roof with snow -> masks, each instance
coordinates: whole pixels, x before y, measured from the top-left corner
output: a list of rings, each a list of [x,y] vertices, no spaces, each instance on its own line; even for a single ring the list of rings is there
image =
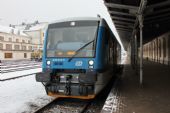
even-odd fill
[[[0,25],[0,33],[5,33],[17,35],[28,37],[30,37],[28,35],[23,32],[23,30],[21,30],[10,27]]]
[[[46,28],[48,24],[47,22],[43,22],[39,23],[32,23],[17,25],[12,25],[13,27],[14,29],[14,27],[21,30],[26,31],[31,31],[42,30]]]

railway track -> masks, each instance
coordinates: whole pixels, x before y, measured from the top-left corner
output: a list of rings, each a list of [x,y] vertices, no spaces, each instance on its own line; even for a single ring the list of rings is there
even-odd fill
[[[37,73],[31,73],[33,74],[28,74],[19,76],[8,78],[4,79],[0,79],[0,81],[5,81],[12,80],[24,77],[30,76],[35,74]]]
[[[41,64],[43,64],[41,62],[27,61],[11,61],[7,62],[1,62],[0,65],[0,81],[4,81],[18,78],[28,76],[36,73],[38,68],[41,68]],[[33,70],[36,69],[36,72],[30,73],[29,70],[35,71]],[[15,75],[16,73],[20,73],[19,75]],[[10,72],[14,72],[14,76],[13,73]],[[11,73],[11,77],[10,75]],[[28,72],[25,72],[26,71]]]
[[[114,83],[110,82],[112,83],[109,83],[107,88],[99,94],[92,100],[87,100],[71,99],[62,99],[60,98],[55,100],[41,108],[34,112],[35,113],[100,113],[102,109],[108,95],[109,94]],[[113,82],[115,81],[114,79]]]
[[[13,69],[9,68],[5,69],[1,69],[1,74],[6,73],[20,71],[28,70],[32,69],[41,68],[41,66],[39,64],[38,66],[34,66],[24,67],[12,68]]]
[[[32,75],[37,73],[37,69],[40,69],[41,67],[41,62],[26,61],[23,61],[19,62],[4,62],[0,64],[0,81],[6,81],[15,79],[28,76]],[[35,69],[35,72],[31,72],[31,70],[34,71]],[[15,75],[18,73],[20,75]],[[10,72],[14,72],[14,76],[13,73]],[[30,69],[30,73],[29,71]]]
[[[71,99],[64,99],[58,98],[60,99],[56,99],[46,105],[34,112],[35,113],[86,113],[87,110],[93,100],[87,100],[89,101],[85,100]]]
[[[0,64],[0,72],[1,74],[11,72],[20,71],[32,69],[37,68],[41,68],[42,63],[40,62],[36,62],[28,61],[30,62],[27,61],[25,62],[9,62],[11,63],[7,62],[9,63],[5,62]]]

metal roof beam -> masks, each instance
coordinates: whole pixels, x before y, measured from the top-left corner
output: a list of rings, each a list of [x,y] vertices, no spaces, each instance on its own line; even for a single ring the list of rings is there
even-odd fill
[[[129,30],[133,30],[130,28],[120,27],[116,27],[116,29],[122,29]]]
[[[146,12],[146,14],[144,15],[149,16],[149,15],[155,15],[161,13],[167,12],[170,11],[170,8],[167,8],[163,10],[159,10],[159,11],[152,11],[152,12],[150,12],[148,11],[148,12]],[[149,12],[149,13],[148,12]]]
[[[129,26],[121,25],[115,25],[117,29],[117,27],[120,28],[118,27],[122,28],[133,29],[133,26]]]
[[[151,20],[145,21],[144,24],[148,24],[159,23],[164,21],[164,23],[168,23],[170,21],[170,17],[166,17],[168,18],[163,18]]]
[[[114,24],[121,24],[132,25],[133,26],[135,24],[123,21],[113,20]]]
[[[125,30],[130,31],[134,29],[122,27],[116,27],[116,29],[117,29]]]
[[[136,16],[136,14],[128,13],[121,12],[115,11],[109,11],[110,14],[122,15],[127,16]]]
[[[119,32],[127,32],[131,33],[133,31],[130,30],[118,28],[119,29],[115,29]]]
[[[125,26],[133,28],[133,25],[120,24],[119,22],[119,24],[115,24],[115,26]]]
[[[128,9],[138,10],[138,7],[134,6],[126,5],[111,3],[105,3],[106,6],[109,7],[121,9],[127,9],[130,10]]]
[[[167,1],[156,3],[158,4],[155,4],[147,6],[147,9],[152,9],[153,8],[160,7],[168,5],[170,5],[170,0],[167,0]]]
[[[121,17],[111,16],[112,19],[114,20],[114,19],[127,21],[131,22],[135,22],[135,20],[134,19],[126,18]]]
[[[170,16],[170,14],[166,14],[162,15],[159,15],[146,18],[145,17],[146,22],[148,20],[156,20],[154,19],[158,18],[162,17],[163,18],[167,16]]]

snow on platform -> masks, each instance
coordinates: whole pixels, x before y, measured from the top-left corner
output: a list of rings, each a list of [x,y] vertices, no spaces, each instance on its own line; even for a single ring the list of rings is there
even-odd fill
[[[42,84],[38,82],[35,81],[35,76],[34,74],[26,77],[25,77],[12,80],[0,82],[0,113],[22,113],[20,112],[29,113],[35,111],[35,109],[39,108],[39,107],[44,105],[48,103],[49,102],[54,99],[54,98],[47,96],[44,88]]]

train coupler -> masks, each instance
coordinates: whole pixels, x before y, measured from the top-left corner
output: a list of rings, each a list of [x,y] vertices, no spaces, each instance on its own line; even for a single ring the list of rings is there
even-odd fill
[[[67,95],[71,95],[71,83],[72,75],[67,75],[66,78],[65,91],[66,96]]]

